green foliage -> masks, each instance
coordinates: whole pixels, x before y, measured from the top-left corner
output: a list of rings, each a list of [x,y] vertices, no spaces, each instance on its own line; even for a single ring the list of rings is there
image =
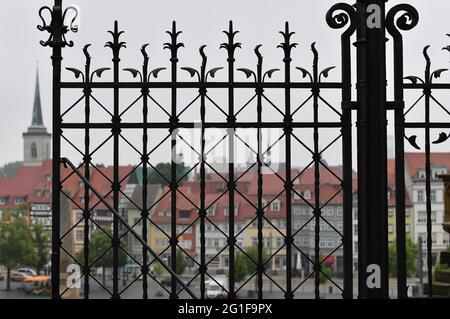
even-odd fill
[[[102,230],[98,230],[92,233],[89,243],[89,259],[90,263],[96,260],[101,257],[94,265],[96,267],[113,267],[113,251],[111,241],[112,231],[108,229],[103,231]],[[124,266],[127,261],[127,256],[123,251],[119,249],[119,267]],[[78,261],[84,264],[84,248],[78,252],[77,257]]]
[[[250,259],[245,256],[246,258],[248,274],[250,275],[256,272],[257,270],[257,266],[253,261],[257,262],[258,260],[258,247],[251,247],[247,248],[246,253],[251,259]],[[267,261],[269,257],[268,253],[266,248],[263,248],[262,255],[262,257],[263,263]],[[264,267],[265,271],[269,267],[269,263],[265,263]]]
[[[167,179],[168,180],[170,181],[171,173],[171,163],[160,163],[155,166],[156,170],[153,170],[149,173],[148,178],[148,183],[151,184],[159,184],[164,186],[168,185]],[[187,170],[184,164],[176,164],[176,175],[177,179],[179,179],[184,176],[185,173],[186,175]],[[182,180],[184,180],[188,177],[186,177]]]
[[[239,282],[245,279],[246,276],[254,274],[257,270],[257,265],[253,261],[258,262],[258,247],[249,247],[245,252],[245,254],[241,252],[236,253],[235,258],[235,281]],[[267,261],[269,257],[266,249],[264,248],[262,253],[262,257],[263,263]],[[270,262],[264,265],[264,269],[267,270]],[[248,257],[245,255],[247,253]]]
[[[4,213],[3,220],[0,224],[0,264],[4,265],[9,270],[21,266],[35,265],[37,258],[36,251],[33,244],[32,234],[25,218],[21,216],[20,212],[9,211]],[[10,278],[7,278],[7,289],[9,289]]]
[[[162,276],[166,271],[164,267],[158,262],[155,262],[153,267],[154,273],[158,276]]]
[[[36,259],[34,264],[38,273],[42,270],[49,260],[50,236],[50,232],[43,228],[42,224],[39,223],[32,226],[31,231],[32,237],[36,251]]]
[[[331,277],[332,273],[332,269],[330,265],[324,264],[322,264],[321,267],[321,271],[319,275],[319,280],[320,284],[325,284],[328,280],[327,276],[328,277]]]
[[[245,277],[249,274],[248,267],[247,258],[242,252],[238,252],[235,256],[235,280],[236,282],[240,282],[245,279]]]
[[[406,239],[406,257],[407,277],[411,277],[417,274],[417,265],[418,253],[419,249],[418,245],[413,243],[410,239]],[[397,252],[396,241],[390,245],[388,250],[389,256],[389,273],[391,277],[397,277]]]
[[[182,275],[184,272],[187,266],[187,262],[185,254],[180,250],[177,250],[176,255],[176,272],[178,275]]]
[[[436,276],[436,272],[440,270],[446,270],[450,269],[450,267],[449,266],[445,264],[437,263],[434,268],[433,271],[433,280],[435,280]]]

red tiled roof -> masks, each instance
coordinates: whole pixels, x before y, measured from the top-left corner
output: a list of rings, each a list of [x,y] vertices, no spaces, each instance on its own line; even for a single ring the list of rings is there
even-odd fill
[[[405,166],[408,171],[408,174],[413,178],[418,176],[418,171],[425,169],[425,153],[405,153]],[[450,153],[431,153],[430,156],[431,165],[443,165],[450,169]]]

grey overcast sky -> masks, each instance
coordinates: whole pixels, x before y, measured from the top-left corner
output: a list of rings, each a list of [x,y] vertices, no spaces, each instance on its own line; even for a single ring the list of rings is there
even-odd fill
[[[128,47],[122,51],[122,67],[140,67],[142,62],[139,47],[145,43],[150,43],[149,50],[152,67],[168,66],[168,52],[162,49],[162,45],[168,38],[164,31],[169,30],[172,20],[176,20],[183,33],[181,38],[186,47],[180,51],[180,66],[199,66],[198,48],[203,44],[208,45],[209,66],[226,66],[225,51],[217,49],[225,38],[221,31],[226,29],[230,19],[234,21],[236,29],[240,30],[237,40],[243,43],[243,48],[237,52],[237,66],[254,68],[256,60],[252,49],[258,44],[263,44],[264,63],[267,68],[282,67],[282,51],[275,46],[282,41],[278,31],[282,29],[285,21],[289,21],[296,34],[293,39],[300,44],[293,54],[295,66],[311,67],[310,44],[316,41],[320,54],[320,66],[339,65],[339,43],[340,31],[331,30],[325,23],[325,15],[330,5],[340,1],[332,0],[311,1],[307,0],[169,0],[163,1],[129,0],[65,0],[64,5],[76,5],[80,11],[79,30],[78,34],[69,34],[68,38],[75,42],[75,47],[64,50],[64,67],[70,66],[82,68],[84,60],[81,50],[84,44],[93,43],[91,53],[95,67],[111,66],[111,57],[109,49],[102,47],[110,38],[106,31],[111,29],[115,19],[119,20],[121,29],[126,31],[123,38]],[[0,12],[0,34],[1,38],[0,61],[0,106],[2,111],[0,118],[0,165],[22,159],[22,134],[30,124],[33,100],[36,60],[39,64],[44,120],[47,127],[51,130],[51,74],[50,49],[41,47],[38,42],[48,37],[35,28],[40,22],[37,12],[42,5],[53,5],[51,0],[3,0]],[[431,44],[430,54],[436,69],[449,67],[450,55],[440,49],[450,43],[450,39],[444,35],[450,31],[447,15],[450,9],[450,3],[446,0],[413,0],[409,2],[419,10],[421,20],[417,28],[405,33],[405,74],[423,75],[424,61],[421,53],[424,45]],[[392,70],[392,49],[388,43],[388,70],[390,81]],[[127,153],[123,155],[123,163],[134,164],[138,158]],[[96,158],[97,162],[109,162],[108,152]],[[79,96],[67,94],[67,99],[62,99],[68,104]],[[439,96],[444,105],[449,102],[448,94]],[[330,95],[331,102],[339,105],[338,95]],[[124,103],[133,101],[134,95],[124,96]],[[388,8],[402,1],[391,0],[387,4]],[[339,69],[329,80],[338,80]],[[449,147],[444,145],[433,150],[445,151]],[[407,96],[407,102],[412,102],[417,95]],[[450,81],[450,74],[443,76],[442,81]],[[64,80],[71,80],[70,75],[64,72]],[[442,118],[441,113],[435,112],[435,118]],[[339,162],[330,155],[332,161]]]

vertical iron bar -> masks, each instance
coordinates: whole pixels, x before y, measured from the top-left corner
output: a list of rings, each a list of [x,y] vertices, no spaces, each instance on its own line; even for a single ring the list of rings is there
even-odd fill
[[[431,209],[431,170],[430,155],[431,151],[430,138],[430,111],[431,89],[430,85],[431,83],[431,61],[427,53],[427,47],[424,51],[427,62],[425,74],[425,80],[427,85],[424,90],[425,98],[425,154],[426,194],[426,203],[427,223],[426,227],[427,231],[427,263],[428,285],[428,297],[432,299],[433,291],[432,283],[433,285],[432,260],[432,232]]]
[[[258,221],[257,225],[258,227],[258,242],[257,267],[258,299],[263,299],[263,271],[264,267],[263,252],[263,219],[264,215],[263,198],[263,184],[262,167],[263,163],[262,144],[262,134],[261,130],[262,118],[262,97],[264,90],[262,86],[262,67],[263,59],[259,51],[260,45],[259,45],[254,49],[258,57],[257,76],[257,86],[256,90],[257,98],[257,185],[257,205],[258,211],[257,215]]]
[[[352,143],[352,118],[351,103],[352,95],[351,90],[352,86],[351,73],[351,62],[350,37],[354,30],[349,33],[348,31],[343,34],[341,39],[342,53],[342,81],[343,85],[342,94],[342,116],[341,120],[342,124],[342,149],[343,171],[343,223],[344,227],[343,234],[344,277],[343,286],[344,290],[343,295],[343,299],[353,299],[353,188]]]
[[[352,108],[351,104],[352,100],[352,80],[351,45],[350,40],[356,29],[357,25],[357,18],[355,8],[347,4],[341,3],[335,5],[328,11],[326,19],[329,26],[335,29],[342,28],[348,24],[346,31],[341,36],[341,56],[342,72],[341,76],[343,85],[342,92],[342,115],[341,119],[342,127],[342,146],[343,174],[343,212],[343,222],[344,226],[343,239],[344,275],[343,282],[343,299],[353,299],[353,201],[353,176],[352,153]],[[343,17],[342,14],[336,15],[337,11],[344,11],[349,20],[338,18]]]
[[[148,119],[148,102],[149,88],[142,88],[141,92],[143,100],[143,124],[144,124],[142,141],[143,145],[142,155],[143,154],[142,162],[143,166],[142,172],[143,176],[142,195],[142,209],[141,213],[142,223],[142,237],[145,242],[148,242],[148,235],[147,222],[149,215],[147,204],[148,190],[147,188],[148,184],[148,160],[149,162],[148,153],[148,131],[147,127]],[[143,289],[143,299],[148,299],[148,251],[144,246],[142,252],[143,253],[142,264],[144,268],[142,269],[143,275],[143,281],[142,285]],[[144,63],[142,72],[143,81],[147,83],[148,75],[148,57],[145,51],[145,46],[141,49],[144,56]]]
[[[61,81],[62,47],[62,35],[61,31],[64,23],[62,16],[62,0],[55,0],[52,15],[53,30],[52,31],[55,43],[51,56],[53,71],[53,76],[52,95],[53,103],[52,107],[53,111],[53,117],[52,130],[53,134],[52,147],[53,151],[52,172],[52,263],[52,299],[60,299],[60,250],[61,246],[60,231],[60,216],[61,212],[60,208],[61,184],[60,178],[61,142],[61,134],[62,136],[61,124],[62,120],[61,115],[61,89],[60,85]]]
[[[171,249],[171,266],[173,271],[176,271],[176,258],[178,237],[177,236],[177,209],[176,205],[177,197],[177,165],[176,161],[177,155],[177,141],[178,127],[177,104],[177,89],[175,85],[177,82],[177,67],[178,59],[177,55],[178,45],[177,40],[178,32],[176,28],[176,22],[172,21],[172,30],[170,34],[171,38],[171,42],[166,45],[171,51],[171,83],[174,85],[171,90],[171,116],[170,120],[171,126],[170,130],[171,136],[171,183],[170,187],[171,191],[171,237],[170,241]],[[171,290],[170,299],[178,299],[176,278],[172,275],[171,286]]]
[[[89,224],[90,218],[89,191],[89,187],[88,183],[84,183],[84,210],[83,214],[84,224],[84,299],[89,299],[89,284],[90,270],[89,266],[90,262],[89,257],[90,252],[89,241]],[[85,80],[86,86],[83,91],[85,98],[85,123],[90,124],[90,96],[92,91],[89,87],[90,77],[90,57],[85,46],[86,61],[85,72]],[[86,180],[90,182],[90,131],[87,125],[85,131],[84,167],[84,175]]]
[[[203,51],[205,46],[200,47],[200,53],[202,56],[202,63],[200,75],[200,83],[201,83],[199,91],[200,97],[200,106],[201,128],[201,135],[200,172],[200,235],[200,291],[201,299],[205,299],[205,294],[206,286],[205,284],[207,268],[206,264],[205,233],[205,219],[206,215],[205,196],[205,181],[206,177],[205,164],[205,133],[206,111],[205,107],[206,101],[206,95],[207,91],[205,85],[206,78],[205,78],[207,58]]]
[[[388,251],[387,214],[387,153],[386,84],[385,0],[357,0],[357,12],[360,20],[357,34],[358,86],[358,101],[359,105],[358,116],[358,186],[359,242],[359,278],[360,298],[388,298]],[[380,276],[380,285],[367,286],[367,280],[371,275]],[[368,21],[375,17],[375,25],[369,26]]]
[[[292,232],[292,187],[291,164],[291,160],[292,156],[291,151],[291,138],[293,130],[292,127],[291,102],[291,89],[287,86],[285,89],[285,112],[284,123],[286,156],[285,160],[286,164],[285,171],[285,184],[284,186],[286,194],[286,241],[285,239],[286,247],[286,288],[285,299],[293,299],[292,284],[292,245],[293,241]],[[284,50],[285,55],[283,61],[285,65],[285,84],[288,85],[291,81],[291,64],[292,60],[291,55],[291,49],[297,45],[290,42],[291,33],[289,29],[289,23],[285,21],[285,26],[284,37],[285,37]],[[269,247],[272,247],[271,242]]]
[[[419,17],[417,11],[411,6],[402,4],[396,6],[389,11],[386,17],[386,28],[393,38],[394,42],[394,87],[395,109],[395,179],[396,201],[396,236],[397,258],[397,298],[402,299],[407,299],[407,275],[406,252],[405,190],[405,176],[404,147],[405,125],[404,109],[405,105],[404,101],[403,82],[404,75],[403,54],[403,37],[399,30],[409,30],[417,25]],[[394,21],[396,14],[402,10],[407,12],[403,14],[409,17],[411,22],[408,24],[398,24],[399,20]]]
[[[113,119],[113,184],[113,207],[118,213],[119,209],[119,200],[120,182],[119,167],[120,163],[119,158],[119,136],[120,132],[119,89],[119,64],[120,60],[119,55],[119,36],[118,22],[115,20],[114,27],[114,34],[117,35],[114,39],[114,46],[117,50],[113,50],[114,54],[113,61],[114,84]],[[114,216],[113,223],[113,288],[112,299],[120,299],[118,288],[119,277],[119,247],[120,243],[119,238],[119,222],[117,216]]]
[[[229,277],[229,281],[228,294],[230,299],[235,299],[235,247],[236,243],[235,232],[235,187],[236,187],[234,170],[235,152],[235,128],[233,127],[236,122],[236,118],[234,114],[234,89],[233,85],[234,81],[234,65],[235,59],[234,54],[235,48],[240,46],[240,44],[234,42],[235,30],[234,32],[232,20],[229,23],[229,29],[227,34],[228,38],[228,43],[222,44],[222,47],[227,49],[228,53],[228,81],[229,85],[228,92],[228,115],[227,119],[228,129],[228,152],[229,156],[228,171],[228,198],[229,214],[228,218],[229,226],[228,242],[229,248],[228,255],[229,253]]]
[[[321,214],[320,203],[320,163],[319,140],[319,131],[317,126],[315,126],[313,132],[314,153],[313,157],[314,165],[314,201],[315,199],[314,208],[315,230],[315,257],[314,261],[315,281],[315,299],[320,299],[320,274],[321,270],[320,249],[320,224],[321,220],[320,218]],[[313,99],[313,120],[315,124],[319,123],[318,103],[320,90],[317,86],[312,89]],[[313,71],[313,83],[317,85],[319,80],[318,77],[318,53],[315,47],[315,43],[313,43],[311,47],[314,54]]]

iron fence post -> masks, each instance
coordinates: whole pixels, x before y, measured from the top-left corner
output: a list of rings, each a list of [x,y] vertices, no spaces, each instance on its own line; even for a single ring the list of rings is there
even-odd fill
[[[386,85],[385,0],[358,0],[356,5],[359,22],[357,34],[357,44],[358,112],[358,173],[359,267],[359,298],[388,298],[388,269],[387,206],[387,150]],[[369,288],[369,281],[373,281]]]

